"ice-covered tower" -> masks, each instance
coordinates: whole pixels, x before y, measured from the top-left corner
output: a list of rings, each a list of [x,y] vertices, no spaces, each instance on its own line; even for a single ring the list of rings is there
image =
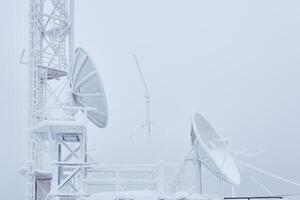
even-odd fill
[[[68,74],[74,51],[74,0],[30,0],[29,11],[29,58],[28,62],[29,68],[29,120],[28,143],[28,161],[26,169],[26,199],[31,200],[54,199],[77,199],[86,195],[86,191],[83,179],[86,173],[87,158],[86,151],[86,130],[85,126],[72,119],[65,117],[56,118],[52,116],[61,116],[60,114],[50,115],[53,110],[64,111],[69,108],[54,107],[57,106],[58,99],[65,87],[69,87]],[[72,107],[72,110],[77,109]]]

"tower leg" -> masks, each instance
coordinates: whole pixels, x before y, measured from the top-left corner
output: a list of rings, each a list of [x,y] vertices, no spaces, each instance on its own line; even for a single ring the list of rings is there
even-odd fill
[[[235,187],[233,186],[231,186],[232,197],[235,197]]]
[[[196,169],[196,185],[197,191],[199,194],[203,194],[202,181],[202,165],[200,160],[199,159],[195,159]]]

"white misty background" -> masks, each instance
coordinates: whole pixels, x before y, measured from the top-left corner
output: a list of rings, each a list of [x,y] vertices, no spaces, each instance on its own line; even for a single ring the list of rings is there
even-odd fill
[[[96,148],[94,155],[100,163],[149,163],[161,160],[180,163],[189,149],[190,113],[196,110],[203,114],[223,137],[229,138],[234,149],[263,150],[263,154],[257,157],[244,159],[255,165],[294,180],[300,182],[299,168],[300,116],[300,2],[293,0],[205,1],[154,0],[150,1],[133,0],[123,1],[76,0],[75,31],[76,44],[87,49],[94,59],[102,78],[108,98],[109,112],[109,123],[107,129],[98,129],[90,125],[88,131],[89,145]],[[28,0],[2,1],[0,16],[1,33],[0,60],[1,77],[0,82],[1,92],[0,101],[1,109],[0,122],[1,126],[0,169],[0,198],[5,199],[24,199],[25,191],[24,179],[15,171],[25,163],[27,124],[27,66],[20,65],[18,61],[23,48],[28,46]],[[152,99],[152,118],[161,128],[152,134],[149,142],[146,135],[140,134],[130,140],[130,136],[145,119],[144,91],[132,56],[133,52],[137,55],[149,87]],[[274,193],[294,192],[298,189],[262,176],[258,176],[259,180],[267,184]],[[237,194],[245,194],[253,192],[264,193],[260,189],[245,180]]]

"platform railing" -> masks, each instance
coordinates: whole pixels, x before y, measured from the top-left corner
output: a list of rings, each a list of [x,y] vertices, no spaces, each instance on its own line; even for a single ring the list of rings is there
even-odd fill
[[[88,187],[97,187],[96,191],[97,193],[99,188],[111,187],[109,191],[119,192],[132,190],[136,191],[143,190],[149,190],[157,192],[157,194],[164,194],[167,182],[167,177],[165,177],[165,173],[166,167],[176,167],[179,165],[168,163],[160,162],[155,164],[111,164],[107,165],[105,164],[90,166],[87,169],[87,177],[85,181]],[[104,190],[100,192],[105,192]]]

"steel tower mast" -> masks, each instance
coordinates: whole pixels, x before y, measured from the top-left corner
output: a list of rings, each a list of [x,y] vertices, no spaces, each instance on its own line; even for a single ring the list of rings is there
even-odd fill
[[[85,196],[85,189],[83,178],[86,172],[85,166],[87,162],[86,147],[86,139],[85,126],[74,122],[65,120],[50,120],[50,116],[48,111],[49,107],[55,105],[57,99],[60,94],[56,94],[57,88],[62,91],[67,84],[67,76],[74,49],[74,0],[30,0],[29,11],[29,57],[28,61],[29,69],[29,121],[28,142],[27,146],[28,150],[28,161],[26,169],[26,200],[35,200],[62,199],[66,197],[70,199],[77,199]]]
[[[46,95],[47,91],[47,81],[53,79],[58,79],[63,76],[67,75],[67,72],[72,55],[74,51],[74,32],[73,28],[74,18],[74,0],[30,0],[30,11],[29,20],[30,30],[29,51],[30,95],[29,93],[30,101],[30,124],[31,126],[44,119],[45,119],[45,108],[47,104],[47,99]]]

